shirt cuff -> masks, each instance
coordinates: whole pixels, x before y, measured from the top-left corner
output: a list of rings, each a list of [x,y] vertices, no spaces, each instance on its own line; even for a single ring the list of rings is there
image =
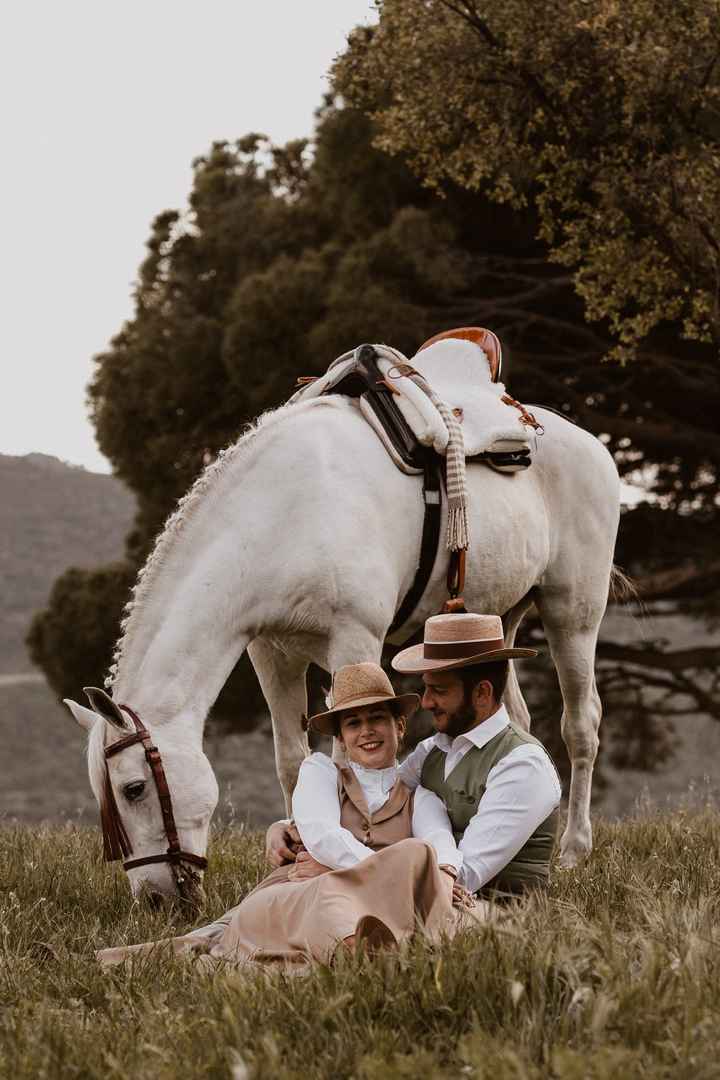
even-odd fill
[[[444,830],[438,830],[437,832],[423,837],[424,840],[432,845],[436,853],[439,865],[448,865],[453,867],[458,874],[459,874],[463,864],[463,854],[457,849],[452,836],[447,834]]]
[[[475,893],[482,889],[487,880],[490,880],[491,875],[487,875],[484,879],[468,862],[463,862],[458,875],[458,882],[466,888],[468,892]]]

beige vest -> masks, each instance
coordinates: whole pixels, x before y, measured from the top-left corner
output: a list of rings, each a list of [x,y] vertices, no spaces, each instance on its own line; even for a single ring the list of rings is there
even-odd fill
[[[394,843],[412,836],[413,793],[398,779],[394,785],[385,804],[373,814],[370,814],[361,786],[352,768],[338,768],[338,790],[341,808],[341,825],[352,833],[355,838],[374,850],[378,851]]]
[[[376,851],[402,840],[412,837],[412,818],[414,795],[400,779],[396,781],[385,804],[373,814],[370,813],[360,784],[351,768],[341,768],[336,766],[338,770],[338,792],[341,810],[340,820],[341,826],[351,832],[356,839]],[[278,868],[260,882],[253,892],[288,879],[290,864]]]

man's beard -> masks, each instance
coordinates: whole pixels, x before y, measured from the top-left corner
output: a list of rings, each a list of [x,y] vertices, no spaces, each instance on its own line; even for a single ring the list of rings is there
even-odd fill
[[[477,724],[474,707],[468,701],[467,696],[464,696],[462,704],[451,714],[448,714],[448,721],[444,733],[453,738],[469,730]]]

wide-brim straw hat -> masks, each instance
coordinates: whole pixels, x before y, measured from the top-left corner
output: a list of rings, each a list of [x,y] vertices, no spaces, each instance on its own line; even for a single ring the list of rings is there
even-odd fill
[[[333,735],[337,733],[339,716],[343,711],[386,702],[396,715],[402,714],[409,718],[420,706],[420,696],[414,693],[396,695],[388,677],[379,665],[369,662],[355,664],[343,666],[334,673],[331,692],[331,708],[326,711],[310,717],[308,722],[315,730],[323,734]]]
[[[393,669],[405,673],[420,673],[439,670],[449,670],[508,659],[530,658],[537,655],[537,650],[525,648],[505,648],[502,620],[498,616],[469,613],[436,615],[428,618],[425,624],[423,643],[400,651],[392,661]]]

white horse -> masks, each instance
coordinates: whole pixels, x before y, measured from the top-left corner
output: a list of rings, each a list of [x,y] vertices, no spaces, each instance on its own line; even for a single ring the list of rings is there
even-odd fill
[[[290,404],[262,416],[254,427],[207,468],[170,517],[133,590],[109,683],[114,701],[131,706],[147,726],[162,754],[177,819],[180,847],[202,855],[218,792],[210,766],[201,749],[204,719],[235,664],[247,648],[272,715],[276,768],[287,802],[308,747],[300,719],[306,708],[306,671],[311,661],[329,672],[354,661],[377,661],[395,613],[415,577],[423,522],[422,477],[405,475],[396,468],[355,402],[336,395]],[[619,510],[619,478],[610,455],[598,440],[553,412],[532,406],[544,429],[532,467],[513,475],[502,475],[481,464],[467,467],[471,545],[464,597],[468,609],[504,616],[506,639],[511,646],[524,612],[534,603],[539,611],[563,692],[562,732],[572,765],[568,820],[561,842],[561,861],[571,867],[592,848],[589,808],[601,706],[594,677],[595,644],[608,595]],[[120,816],[137,857],[164,851],[166,835],[141,746],[135,745],[110,758],[107,767]],[[105,780],[104,747],[134,729],[95,695],[93,710],[68,701],[74,717],[89,730],[90,785],[100,801]],[[433,373],[464,349],[476,383],[486,370],[488,422],[513,427],[520,422],[517,412],[498,400],[503,388],[491,383],[487,366],[478,367],[477,346],[468,342],[440,341],[412,361],[433,382]],[[418,610],[402,630],[405,638],[438,611],[446,598],[447,552],[440,553]],[[176,885],[167,863],[128,870],[134,894],[142,887],[174,895]],[[528,729],[531,721],[512,666],[506,700],[513,721]]]

